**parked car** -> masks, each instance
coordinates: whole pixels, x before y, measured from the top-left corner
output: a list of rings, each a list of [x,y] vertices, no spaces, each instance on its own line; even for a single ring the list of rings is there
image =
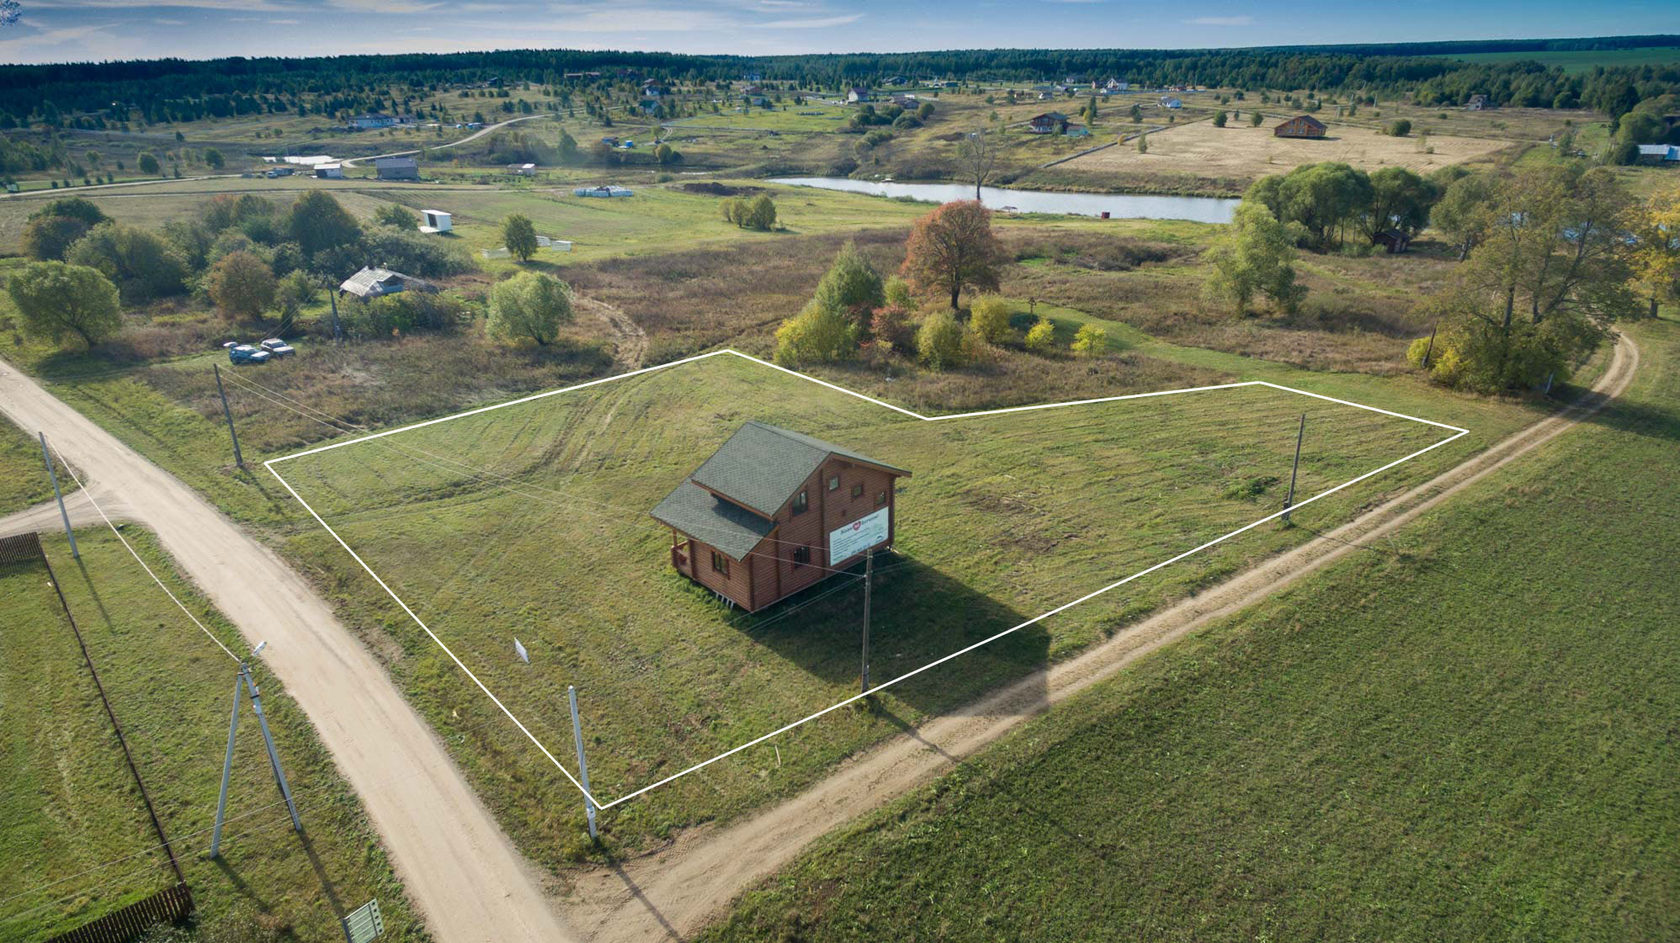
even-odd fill
[[[270,338],[262,341],[260,347],[276,357],[285,357],[295,353],[295,348],[278,338]]]
[[[272,355],[268,350],[244,344],[240,344],[228,349],[230,363],[235,365],[256,364],[262,364],[269,360]]]

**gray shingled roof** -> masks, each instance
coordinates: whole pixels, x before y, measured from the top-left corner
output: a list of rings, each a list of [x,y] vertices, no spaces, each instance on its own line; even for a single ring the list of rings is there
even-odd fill
[[[750,420],[734,433],[696,472],[653,510],[654,517],[739,559],[774,526],[768,519],[781,509],[830,454],[887,469],[907,476],[911,473],[830,442],[760,422]],[[730,501],[719,500],[711,492],[729,497]],[[758,521],[763,527],[755,526],[748,518]],[[741,546],[752,535],[752,542]]]
[[[404,290],[429,290],[433,287],[425,280],[380,267],[364,267],[340,285],[339,290],[363,297],[376,297]]]

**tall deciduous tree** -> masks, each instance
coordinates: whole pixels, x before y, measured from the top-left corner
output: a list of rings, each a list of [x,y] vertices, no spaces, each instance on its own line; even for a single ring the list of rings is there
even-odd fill
[[[1409,170],[1399,167],[1387,167],[1370,174],[1371,202],[1361,217],[1361,228],[1367,238],[1373,240],[1381,232],[1397,229],[1411,238],[1427,226],[1437,193],[1430,182]]]
[[[491,290],[487,327],[492,336],[506,340],[530,339],[540,346],[547,346],[556,340],[561,326],[571,322],[574,316],[571,291],[567,284],[545,273],[526,271],[499,283]]]
[[[991,230],[990,213],[977,201],[962,201],[944,204],[916,222],[907,243],[907,254],[900,273],[920,290],[949,295],[951,309],[957,310],[961,292],[966,286],[984,290],[997,290],[999,268],[1006,260],[1006,251]]]
[[[304,253],[312,257],[320,252],[354,243],[362,236],[359,224],[330,194],[319,190],[306,191],[293,205],[287,220],[287,228],[292,240],[298,244]]]
[[[121,326],[120,302],[116,287],[97,269],[55,261],[33,262],[8,280],[8,292],[26,333],[61,343],[66,336],[75,336],[89,348],[114,334]]]
[[[1248,314],[1255,295],[1265,295],[1284,311],[1295,311],[1305,294],[1305,287],[1296,283],[1293,264],[1298,233],[1296,227],[1279,222],[1264,204],[1245,200],[1237,209],[1231,228],[1208,250],[1207,257],[1213,264],[1213,273],[1206,285],[1208,296],[1232,305],[1238,315]]]
[[[860,329],[867,328],[873,310],[886,304],[882,278],[853,242],[847,241],[817,286],[814,299],[818,303],[844,312]]]
[[[117,286],[124,303],[137,304],[182,292],[186,272],[185,265],[170,245],[154,233],[113,222],[97,225],[65,254],[68,262],[97,269]]]
[[[973,182],[975,189],[975,201],[980,200],[982,188],[993,172],[997,157],[997,146],[984,128],[968,132],[957,144],[957,164],[964,180]]]
[[[1652,197],[1636,218],[1635,232],[1639,241],[1633,255],[1636,273],[1652,294],[1653,302],[1665,301],[1671,304],[1680,304],[1680,186]]]
[[[244,251],[234,251],[224,256],[213,265],[205,275],[204,286],[214,304],[226,316],[237,319],[254,320],[275,301],[277,282],[268,264],[254,254]]]
[[[537,236],[532,220],[521,214],[511,214],[503,220],[502,233],[504,244],[510,254],[521,262],[529,261],[535,254],[539,247]]]
[[[1458,258],[1462,261],[1483,238],[1483,226],[1491,220],[1488,210],[1497,189],[1492,174],[1472,173],[1449,183],[1431,209],[1430,218],[1432,225],[1444,235],[1458,251]]]

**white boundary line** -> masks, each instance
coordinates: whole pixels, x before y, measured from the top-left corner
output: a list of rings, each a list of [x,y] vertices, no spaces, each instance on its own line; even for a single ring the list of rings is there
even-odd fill
[[[941,421],[1256,386],[1267,387],[1451,431],[1451,435],[1428,446],[1177,555],[1132,574],[872,688],[873,694],[1189,557],[1448,444],[1469,433],[1468,429],[1260,380],[933,416],[925,416],[907,409],[731,349],[724,349],[473,409],[309,449],[265,461],[264,466],[308,512],[570,782],[598,809],[609,809],[867,697],[857,694],[608,802],[602,803],[585,787],[368,564],[273,467],[280,463],[449,421],[729,354],[921,421]]]

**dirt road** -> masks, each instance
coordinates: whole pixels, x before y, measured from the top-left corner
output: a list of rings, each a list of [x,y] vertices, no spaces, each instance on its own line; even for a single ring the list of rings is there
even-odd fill
[[[591,872],[575,881],[567,916],[592,941],[638,941],[685,938],[719,915],[735,896],[784,865],[814,839],[900,795],[1017,728],[1029,718],[1107,678],[1146,655],[1260,601],[1358,550],[1360,544],[1386,535],[1572,427],[1626,389],[1638,366],[1638,349],[1625,337],[1619,339],[1607,373],[1584,400],[1519,432],[1482,453],[1312,541],[1242,573],[1207,592],[1173,606],[1079,657],[1039,672],[963,710],[940,716],[906,737],[894,737],[787,802],[727,829],[689,831],[666,851],[613,869]]]
[[[543,889],[542,879],[515,849],[455,767],[440,741],[397,691],[384,670],[296,572],[178,480],[139,455],[0,360],[0,409],[24,430],[44,429],[56,449],[90,482],[96,498],[111,492],[121,497],[127,516],[154,531],[184,572],[236,624],[248,645],[269,642],[262,657],[307,715],[364,804],[412,898],[438,941],[562,941],[576,938],[557,915]]]
[[[119,496],[99,486],[93,486],[92,500],[87,492],[79,490],[65,496],[65,511],[69,516],[72,527],[103,526],[105,521],[94,508],[94,499],[112,520],[125,520],[128,516],[128,508]],[[31,532],[53,532],[62,530],[63,525],[59,507],[56,501],[48,500],[32,507],[0,517],[0,538]]]

